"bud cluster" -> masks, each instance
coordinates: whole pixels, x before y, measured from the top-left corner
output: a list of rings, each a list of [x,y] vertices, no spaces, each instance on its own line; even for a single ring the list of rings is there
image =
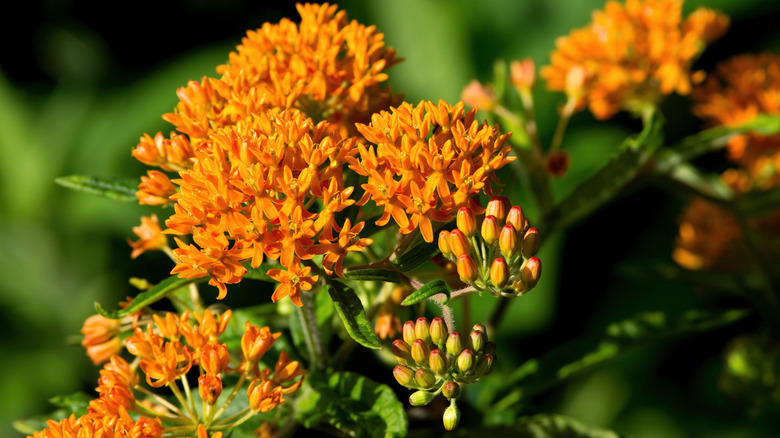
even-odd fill
[[[531,227],[521,207],[511,206],[507,198],[495,196],[488,202],[484,217],[478,218],[469,207],[463,207],[458,210],[456,218],[457,228],[451,231],[444,230],[440,232],[438,242],[439,248],[444,256],[455,262],[460,280],[469,284],[479,291],[487,291],[496,296],[518,296],[530,291],[537,283],[541,275],[541,261],[535,256],[540,246],[540,238],[538,229]]]
[[[428,404],[439,392],[451,401],[451,415],[445,419],[445,426],[451,431],[457,424],[453,416],[459,417],[454,400],[460,396],[462,385],[473,383],[494,370],[496,345],[488,340],[485,326],[477,323],[467,337],[457,332],[449,333],[444,321],[438,317],[429,322],[426,317],[404,323],[402,334],[404,338],[395,340],[392,345],[392,353],[399,364],[392,372],[401,386],[418,390],[409,397],[410,405],[419,406]]]

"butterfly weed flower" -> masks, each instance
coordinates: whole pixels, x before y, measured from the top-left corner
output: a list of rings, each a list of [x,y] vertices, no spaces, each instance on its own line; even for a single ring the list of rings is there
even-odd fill
[[[603,10],[594,11],[590,24],[556,40],[556,47],[551,56],[551,64],[541,70],[540,74],[550,90],[565,92],[573,103],[573,110],[581,110],[587,105],[597,119],[608,119],[620,110],[627,110],[637,114],[646,114],[648,108],[654,107],[663,96],[675,92],[682,95],[690,93],[692,84],[703,80],[704,72],[691,72],[691,65],[709,43],[718,38],[725,32],[729,22],[728,17],[706,8],[699,8],[686,18],[682,18],[682,0],[628,0],[624,3],[609,0]]]

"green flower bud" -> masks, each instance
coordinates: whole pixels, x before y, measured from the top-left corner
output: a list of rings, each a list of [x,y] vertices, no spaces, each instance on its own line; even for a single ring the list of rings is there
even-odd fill
[[[444,345],[447,339],[448,331],[445,323],[441,317],[435,317],[431,322],[430,326],[430,330],[431,340],[440,347]]]
[[[416,363],[421,366],[427,365],[428,359],[430,352],[428,345],[421,339],[416,339],[411,347],[411,356]]]
[[[397,365],[393,370],[394,376],[400,385],[409,388],[416,388],[415,377],[415,372],[411,368],[401,365]]]
[[[398,339],[392,342],[391,351],[393,355],[398,362],[403,365],[413,365],[414,362],[411,356],[411,349],[409,345],[401,339]]]
[[[469,349],[465,349],[458,355],[457,360],[457,364],[458,370],[462,373],[466,373],[470,371],[474,368],[475,362],[475,356],[473,351]]]
[[[443,415],[443,423],[446,430],[450,431],[454,430],[458,426],[461,415],[454,402],[454,400],[452,400],[450,405],[445,411]]]
[[[461,387],[457,382],[453,381],[448,381],[443,385],[442,394],[448,399],[453,399],[459,397],[461,392]]]
[[[403,327],[402,333],[403,335],[403,339],[407,344],[411,346],[416,339],[415,330],[415,325],[414,321],[406,321]]]
[[[444,375],[448,370],[448,365],[446,355],[441,350],[435,349],[430,352],[429,357],[429,368],[439,375]]]
[[[495,359],[493,355],[489,354],[483,354],[478,358],[475,370],[476,375],[481,377],[487,375],[491,373],[495,365]]]
[[[430,332],[430,328],[429,330],[430,325],[426,317],[421,317],[416,320],[414,328],[415,330],[415,335],[416,339],[422,339],[426,344],[431,341]]]
[[[449,334],[447,339],[446,346],[447,353],[453,356],[459,355],[463,349],[462,341],[461,336],[459,332],[453,332]]]
[[[487,341],[487,336],[484,331],[477,330],[473,330],[470,334],[470,339],[474,352],[480,353],[484,346]]]
[[[429,370],[424,368],[419,368],[415,373],[415,381],[419,387],[425,389],[429,389],[433,388],[435,384],[437,379],[433,372]]]
[[[409,401],[412,406],[424,406],[428,404],[434,398],[436,394],[434,393],[420,390],[415,392],[409,397]]]

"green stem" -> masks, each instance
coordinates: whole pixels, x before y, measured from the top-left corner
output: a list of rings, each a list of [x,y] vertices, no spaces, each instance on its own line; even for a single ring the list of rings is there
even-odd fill
[[[313,297],[311,294],[304,292],[301,295],[302,307],[296,307],[301,319],[304,337],[311,360],[311,370],[325,369],[328,365],[328,361],[327,354],[324,348],[317,323]]]
[[[179,408],[157,394],[152,392],[145,388],[138,385],[135,389],[152,398],[159,404],[171,411],[179,417],[183,417],[183,414]]]
[[[192,396],[190,387],[185,374],[180,376],[187,400],[189,402],[190,406],[192,412],[197,414],[197,410],[194,399]]]
[[[185,408],[193,423],[198,423],[198,417],[195,412],[193,412],[185,399],[182,394],[175,381],[172,381],[168,386],[176,397],[179,402],[181,406]]]
[[[217,411],[213,416],[215,418],[219,418],[221,415],[232,402],[237,395],[240,389],[243,385],[246,379],[246,374],[242,374],[233,389],[231,393],[227,399]],[[248,373],[249,366],[247,370]]]

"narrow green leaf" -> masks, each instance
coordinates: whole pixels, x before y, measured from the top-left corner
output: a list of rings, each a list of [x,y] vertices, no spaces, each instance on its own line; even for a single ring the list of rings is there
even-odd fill
[[[520,402],[544,391],[552,386],[612,359],[633,349],[674,336],[704,332],[741,320],[750,314],[749,310],[741,309],[719,310],[705,310],[693,309],[674,319],[663,312],[646,312],[629,319],[609,325],[606,330],[606,336],[598,342],[577,342],[560,346],[544,357],[527,361],[513,372],[500,381],[486,387],[480,397],[480,404],[491,405],[490,409],[509,409],[518,406]],[[492,403],[498,393],[504,392],[508,387],[513,389],[497,403]]]
[[[772,188],[772,189],[760,191],[751,191],[739,197],[735,200],[736,208],[742,213],[747,216],[757,216],[770,213],[776,211],[780,205],[780,188]]]
[[[160,282],[156,286],[149,290],[141,293],[136,296],[128,307],[111,311],[106,310],[100,304],[96,302],[95,307],[98,313],[108,318],[117,319],[128,315],[144,308],[163,298],[168,294],[191,283],[204,280],[203,278],[197,279],[183,279],[176,276],[171,276]]]
[[[138,200],[135,193],[138,189],[139,180],[133,179],[118,179],[81,175],[71,175],[56,178],[55,182],[64,187],[124,202],[137,202]]]
[[[443,280],[438,279],[427,283],[417,290],[410,294],[407,298],[402,301],[401,305],[408,306],[418,303],[434,295],[441,294],[446,294],[445,303],[450,299],[450,292],[449,288]]]
[[[683,162],[673,168],[668,175],[669,180],[696,195],[715,202],[724,203],[732,201],[734,197],[734,192],[723,181],[719,174],[709,173],[705,173],[690,164]]]
[[[424,242],[410,249],[400,256],[394,263],[397,268],[402,272],[408,272],[431,259],[439,252],[438,244],[435,240],[434,242]]]
[[[368,281],[375,281],[395,283],[400,283],[401,281],[400,275],[398,271],[387,269],[358,269],[356,270],[348,270],[344,272],[344,278],[349,280]]]
[[[336,311],[350,336],[358,343],[366,347],[374,349],[380,349],[381,345],[380,340],[374,332],[373,327],[367,316],[360,300],[352,289],[338,282],[334,282],[327,285],[327,289],[330,296],[333,301]]]
[[[295,419],[306,427],[311,428],[326,423],[340,430],[344,435],[361,438],[366,437],[406,437],[408,427],[403,405],[396,397],[392,389],[386,385],[377,383],[357,373],[328,371],[308,374],[300,394],[295,401]]]
[[[554,414],[542,414],[529,417],[522,417],[514,427],[517,436],[532,438],[618,438],[621,436],[613,431],[588,427],[574,419],[566,416]]]
[[[654,113],[639,135],[626,139],[621,146],[617,156],[595,174],[576,189],[556,207],[551,216],[551,230],[557,230],[565,228],[587,216],[601,206],[614,199],[642,174],[650,159],[661,145],[663,141],[663,129],[664,121],[660,114]]]

